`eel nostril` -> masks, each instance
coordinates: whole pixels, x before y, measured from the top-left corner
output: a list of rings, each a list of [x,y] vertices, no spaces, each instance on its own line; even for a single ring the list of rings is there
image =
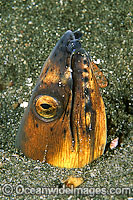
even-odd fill
[[[79,31],[77,30],[73,32],[75,37],[75,39],[80,39],[82,37],[82,33]]]

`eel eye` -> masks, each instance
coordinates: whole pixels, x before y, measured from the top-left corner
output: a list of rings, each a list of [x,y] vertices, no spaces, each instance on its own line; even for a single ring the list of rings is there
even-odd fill
[[[55,117],[57,114],[58,107],[58,103],[56,99],[50,96],[44,95],[39,95],[35,100],[34,107],[35,105],[35,109],[37,113],[40,117],[45,119],[48,120],[46,119],[51,119]]]

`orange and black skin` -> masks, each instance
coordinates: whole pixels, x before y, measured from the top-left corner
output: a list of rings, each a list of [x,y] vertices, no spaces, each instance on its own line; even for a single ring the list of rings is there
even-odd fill
[[[86,52],[78,46],[74,49],[71,50],[70,46],[71,42],[76,40],[76,34],[71,31],[67,31],[62,37],[57,44],[46,61],[40,75],[30,100],[29,105],[24,114],[16,139],[16,145],[26,156],[36,160],[45,161],[48,163],[59,167],[74,168],[82,167],[91,162],[103,154],[106,143],[106,119],[104,103],[99,91],[99,87],[93,72],[93,67]]]

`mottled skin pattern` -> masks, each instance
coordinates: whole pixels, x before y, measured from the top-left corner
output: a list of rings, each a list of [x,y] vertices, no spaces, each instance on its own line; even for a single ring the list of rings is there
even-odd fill
[[[99,91],[99,87],[93,73],[93,67],[86,52],[81,48],[76,47],[76,49],[68,51],[67,47],[70,41],[77,39],[72,31],[67,31],[62,37],[57,44],[46,61],[40,75],[30,100],[29,105],[24,114],[16,139],[16,146],[28,157],[34,159],[45,160],[46,162],[58,167],[75,168],[82,167],[91,162],[98,157],[103,154],[106,143],[106,119],[104,103]],[[46,94],[47,100],[50,96],[49,105],[53,105],[52,101],[57,102],[57,107],[56,114],[51,118],[45,118],[37,113],[36,105],[37,99]],[[42,106],[48,106],[46,103]]]

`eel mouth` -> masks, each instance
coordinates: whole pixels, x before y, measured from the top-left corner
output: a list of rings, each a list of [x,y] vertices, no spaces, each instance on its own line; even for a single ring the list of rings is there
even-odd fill
[[[73,72],[74,66],[73,67],[74,63],[73,61],[74,57],[74,53],[79,51],[81,49],[81,45],[80,41],[79,41],[82,36],[82,33],[79,31],[75,31],[74,33],[73,31],[74,37],[74,39],[69,41],[68,40],[67,50],[70,54],[71,52],[71,61],[70,65],[72,70],[72,96],[71,108],[70,115],[70,126],[72,141],[72,145],[74,148],[75,144],[75,134],[73,128],[73,118],[74,104],[76,92],[75,89],[76,88],[75,81],[74,70]]]

